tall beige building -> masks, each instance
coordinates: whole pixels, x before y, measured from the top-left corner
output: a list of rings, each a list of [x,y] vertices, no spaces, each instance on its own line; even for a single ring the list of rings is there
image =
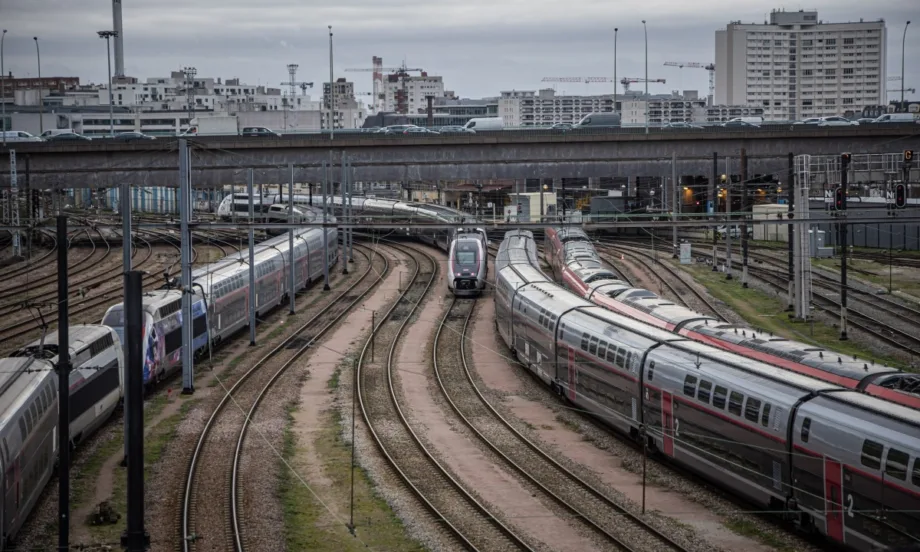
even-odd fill
[[[865,105],[886,105],[886,28],[883,20],[869,22],[827,23],[819,20],[817,11],[773,11],[767,24],[746,24],[736,20],[715,33],[716,58],[715,87],[715,104],[762,106],[766,120],[799,120],[810,117],[840,115],[849,110],[861,110]]]

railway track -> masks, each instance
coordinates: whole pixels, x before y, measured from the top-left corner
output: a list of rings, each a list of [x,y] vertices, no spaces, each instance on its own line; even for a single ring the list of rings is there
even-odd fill
[[[7,316],[23,308],[23,304],[53,304],[57,299],[57,289],[52,288],[0,305],[0,318]],[[106,281],[122,273],[122,266],[120,263],[99,274],[88,275],[78,279],[74,279],[69,276],[68,283],[70,287],[74,291],[74,295],[78,295],[80,289],[93,289],[98,287]],[[138,240],[142,242],[144,253],[139,249],[135,247],[132,253],[132,263],[134,267],[141,268],[148,263],[153,255],[153,245],[148,241],[139,237]],[[52,284],[56,285],[56,274],[48,284],[34,284],[30,289],[45,288]],[[21,297],[23,292],[19,289],[18,293]],[[140,253],[142,259],[136,259]]]
[[[182,552],[189,552],[202,549],[197,544],[202,531],[208,549],[242,551],[248,549],[247,527],[242,513],[245,509],[246,493],[241,487],[242,455],[249,427],[261,403],[276,381],[380,282],[389,270],[389,264],[385,257],[370,249],[355,244],[355,250],[367,260],[367,268],[355,282],[339,294],[324,308],[238,377],[212,412],[200,435],[190,461],[184,484],[179,533]],[[229,435],[236,435],[235,441],[230,440]]]
[[[430,513],[447,538],[461,548],[469,550],[516,550],[533,551],[532,547],[500,520],[441,465],[412,428],[405,415],[393,379],[395,350],[400,337],[412,315],[437,278],[437,263],[431,255],[412,247],[396,247],[408,253],[414,260],[414,272],[398,299],[384,315],[373,329],[360,354],[357,365],[357,393],[361,414],[377,447],[388,464],[410,491]],[[384,358],[370,361],[368,353],[371,344],[379,336],[390,345]]]
[[[848,286],[848,290],[855,294],[849,298],[861,304],[860,309],[851,304],[847,307],[848,324],[880,340],[913,356],[920,356],[920,311],[901,304],[888,298],[872,294],[863,290]],[[788,293],[788,280],[785,266],[781,265],[778,260],[765,257],[763,263],[749,264],[748,271],[751,276],[758,278],[782,294]],[[839,294],[839,285],[831,278],[813,272],[813,301],[815,308],[839,320],[841,303],[829,295],[814,291],[815,287]],[[877,313],[871,311],[880,311],[912,327],[899,327],[878,319]],[[711,253],[703,251],[695,254],[706,257],[711,257]],[[757,260],[762,260],[758,255]]]
[[[696,310],[693,306],[687,304],[686,299],[688,293],[698,300],[715,317],[722,322],[727,320],[706,296],[684,280],[678,271],[665,262],[659,262],[653,267],[651,263],[653,257],[647,253],[622,245],[601,244],[602,247],[612,251],[618,251],[640,263],[651,274],[656,276],[671,293],[673,298],[678,302],[683,305]],[[671,283],[667,278],[663,277],[658,267],[662,268],[669,276],[679,282],[680,289]],[[599,250],[602,259],[610,265],[614,262],[605,257]]]
[[[6,281],[14,277],[46,267],[52,264],[56,259],[55,254],[57,245],[56,240],[56,236],[45,234],[52,240],[52,247],[42,255],[36,258],[19,263],[14,264],[0,270],[0,280]]]
[[[441,390],[451,407],[464,424],[512,469],[613,547],[628,552],[637,552],[647,550],[674,550],[682,552],[688,550],[658,529],[558,462],[538,445],[524,436],[490,404],[477,386],[470,370],[465,345],[471,341],[468,335],[469,324],[475,309],[475,301],[455,298],[439,324],[434,340],[433,361],[435,376]]]

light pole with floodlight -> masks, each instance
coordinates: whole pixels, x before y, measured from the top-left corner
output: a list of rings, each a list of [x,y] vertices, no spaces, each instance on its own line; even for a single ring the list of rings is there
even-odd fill
[[[113,86],[111,70],[111,62],[110,39],[118,36],[117,31],[97,31],[98,36],[105,39],[107,46],[108,79],[108,97],[110,121],[110,137],[114,137],[113,100]]]

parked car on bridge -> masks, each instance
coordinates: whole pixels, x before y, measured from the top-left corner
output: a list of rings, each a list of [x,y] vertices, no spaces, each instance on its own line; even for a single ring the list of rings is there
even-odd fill
[[[388,135],[400,135],[404,133],[404,131],[410,128],[419,128],[415,125],[409,124],[404,124],[400,125],[391,125],[384,128],[381,132]]]
[[[793,122],[793,125],[801,126],[802,125],[817,125],[821,122],[821,118],[817,117],[813,118],[807,118],[800,121]]]
[[[281,134],[264,127],[244,127],[240,133],[242,136],[259,137],[280,137]]]
[[[670,129],[702,129],[702,126],[686,122],[671,122],[664,125],[663,124],[663,128]]]
[[[441,134],[476,134],[476,130],[466,128],[462,126],[456,125],[451,125],[442,127],[437,131]]]
[[[843,117],[837,116],[831,117],[822,117],[817,126],[857,126],[860,124],[856,121],[852,121]]]
[[[436,135],[441,134],[434,130],[428,128],[422,127],[412,127],[403,131],[403,135]]]
[[[155,140],[155,137],[139,132],[125,132],[114,135],[114,140],[125,141],[136,141],[151,140]]]
[[[49,142],[80,141],[91,141],[91,138],[83,135],[72,132],[55,135],[48,137],[46,141]]]
[[[43,141],[41,137],[36,136],[24,131],[0,131],[0,143],[5,139],[6,142],[41,142]]]

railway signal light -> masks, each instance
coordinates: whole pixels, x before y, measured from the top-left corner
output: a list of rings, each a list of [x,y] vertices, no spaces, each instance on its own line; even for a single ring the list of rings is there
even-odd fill
[[[914,154],[913,150],[904,150],[903,153],[903,159],[904,163],[911,163],[913,160],[913,154]]]
[[[906,205],[906,186],[903,184],[897,184],[895,188],[895,206],[898,208],[904,208]]]
[[[849,153],[845,153],[841,154],[841,160],[842,170],[847,170],[847,168],[850,164],[851,158],[851,154]]]
[[[842,211],[846,210],[846,190],[842,187],[836,187],[834,193],[834,207],[836,211]]]

